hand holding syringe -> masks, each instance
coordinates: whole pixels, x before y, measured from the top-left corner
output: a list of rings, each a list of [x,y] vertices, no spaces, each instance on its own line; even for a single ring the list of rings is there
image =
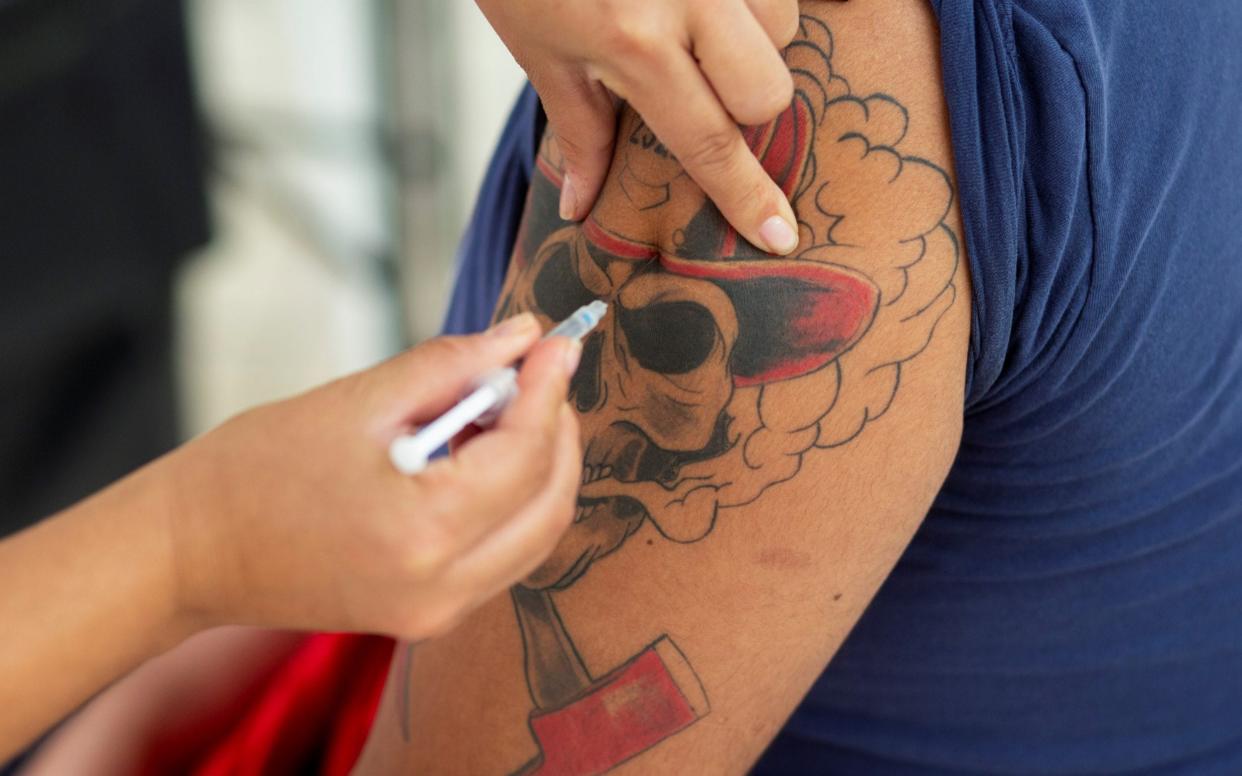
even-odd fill
[[[433,454],[471,424],[488,425],[494,420],[517,393],[517,370],[512,366],[486,373],[480,380],[478,387],[448,411],[413,434],[402,435],[394,440],[389,449],[389,456],[395,468],[404,474],[410,475],[423,471]],[[547,333],[544,339],[561,336],[580,340],[596,326],[607,311],[607,304],[599,299],[582,307]]]
[[[527,313],[481,334],[431,340],[370,368],[292,397],[244,412],[32,529],[0,541],[0,583],[23,593],[5,600],[5,653],[0,682],[23,700],[23,713],[0,727],[0,758],[19,749],[132,666],[202,629],[239,623],[283,630],[369,632],[413,642],[442,635],[476,606],[517,582],[549,553],[574,517],[582,464],[578,425],[566,397],[582,348],[577,341],[559,337],[537,344],[541,326]],[[492,431],[478,435],[419,477],[405,477],[375,457],[412,422],[427,420],[469,391],[477,377],[521,359],[520,391]],[[492,382],[482,408],[500,405],[513,392],[511,379]],[[98,659],[65,674],[75,658],[73,646],[88,641]],[[599,318],[598,307],[567,329],[580,334]],[[446,439],[479,409],[434,432]],[[100,630],[99,622],[121,620],[134,626]],[[441,442],[418,442],[429,451]]]

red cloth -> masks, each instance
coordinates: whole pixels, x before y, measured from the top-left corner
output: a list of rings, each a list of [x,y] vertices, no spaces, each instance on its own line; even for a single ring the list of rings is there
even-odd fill
[[[252,775],[318,773],[324,776],[344,776],[352,769],[364,744],[379,703],[393,649],[393,640],[383,637],[346,634],[318,634],[309,637],[270,678],[229,731],[190,770],[197,776],[248,776]]]

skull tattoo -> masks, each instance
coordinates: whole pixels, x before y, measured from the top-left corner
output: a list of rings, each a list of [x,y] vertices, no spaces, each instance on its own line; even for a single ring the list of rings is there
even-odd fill
[[[557,610],[554,593],[570,586],[647,522],[666,540],[685,544],[703,540],[728,510],[761,501],[765,491],[798,475],[804,457],[846,444],[889,409],[906,363],[925,349],[939,320],[954,301],[959,245],[945,220],[953,198],[948,176],[939,167],[899,150],[908,125],[905,109],[887,95],[856,96],[832,68],[833,39],[825,23],[804,15],[798,37],[784,53],[796,86],[792,104],[774,122],[742,130],[747,143],[793,203],[799,218],[800,247],[794,258],[769,257],[739,238],[641,119],[628,112],[620,128],[610,179],[582,225],[559,220],[555,211],[564,168],[554,139],[544,139],[498,318],[530,310],[547,328],[596,298],[610,302],[609,313],[586,341],[570,397],[580,416],[584,462],[576,518],[550,558],[511,592],[521,633],[527,685],[534,706],[528,722],[540,752],[516,773],[601,773],[710,713],[710,702],[690,663],[667,633],[603,675],[591,672]]]
[[[952,197],[944,171],[897,151],[906,129],[905,109],[887,96],[856,97],[831,68],[832,41],[826,26],[804,18],[801,39],[785,53],[796,83],[793,105],[770,125],[745,129],[747,142],[794,203],[800,219],[801,249],[795,258],[769,257],[739,238],[640,119],[631,115],[620,128],[614,174],[585,224],[564,223],[553,212],[562,173],[554,138],[544,139],[532,185],[530,204],[515,253],[515,269],[497,317],[532,311],[549,327],[592,299],[610,301],[610,312],[586,342],[570,395],[583,427],[584,467],[576,520],[550,559],[522,584],[533,590],[563,590],[649,520],[664,538],[678,542],[695,542],[708,535],[722,510],[754,502],[767,489],[796,475],[807,452],[843,444],[885,412],[897,387],[902,364],[923,349],[940,317],[953,301],[958,245],[943,221]],[[866,333],[882,323],[886,331],[884,348],[869,347]],[[896,212],[880,204],[894,201],[926,203]],[[908,189],[912,196],[895,196],[884,188]]]

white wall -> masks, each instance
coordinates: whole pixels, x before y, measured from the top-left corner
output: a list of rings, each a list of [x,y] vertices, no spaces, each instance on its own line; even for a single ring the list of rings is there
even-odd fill
[[[180,283],[180,357],[187,431],[195,434],[247,406],[288,394],[376,361],[394,351],[404,337],[425,338],[439,326],[452,273],[452,249],[467,216],[494,143],[521,82],[521,73],[475,7],[466,0],[425,0],[444,29],[397,30],[399,46],[419,45],[418,37],[431,38],[450,55],[445,66],[430,72],[393,72],[397,58],[384,56],[384,3],[359,0],[190,0],[191,34],[204,110],[218,144],[212,190],[217,235],[214,244],[191,262]],[[429,225],[412,231],[397,223],[402,214],[392,190],[398,167],[380,151],[381,128],[408,142],[401,128],[384,125],[393,108],[382,95],[424,82],[450,97],[439,140],[450,149],[445,178],[413,202],[436,213]],[[393,304],[403,296],[379,270],[383,255],[411,264],[415,246],[437,245],[421,255],[421,271],[409,272],[404,298],[416,301],[407,331]]]
[[[407,143],[399,209],[403,238],[403,294],[409,330],[416,339],[434,334],[443,318],[447,293],[453,279],[452,258],[496,138],[520,87],[522,74],[472,2],[465,0],[431,0],[418,4],[397,4],[396,21],[400,41],[396,55],[399,71],[393,92],[392,112],[403,136],[417,139]],[[424,144],[419,148],[408,147],[416,142]]]
[[[511,107],[525,79],[524,75],[475,4],[467,0],[452,2],[457,28],[457,72],[461,90],[461,132],[458,139],[461,150],[458,172],[462,184],[459,205],[463,212],[469,212],[496,140]]]

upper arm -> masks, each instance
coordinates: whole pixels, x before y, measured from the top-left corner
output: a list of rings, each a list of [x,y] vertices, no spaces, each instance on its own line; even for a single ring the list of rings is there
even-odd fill
[[[715,211],[635,116],[625,115],[609,180],[591,217],[581,226],[556,219],[556,146],[546,142],[499,315],[531,308],[551,322],[595,296],[611,301],[610,315],[586,344],[572,399],[581,416],[586,465],[577,520],[547,562],[505,599],[490,602],[453,634],[398,654],[363,765],[416,764],[415,772],[511,772],[527,766],[560,773],[598,772],[616,766],[653,770],[743,771],[755,759],[832,656],[914,533],[951,464],[960,435],[970,298],[957,212],[934,21],[925,3],[804,3],[801,34],[786,54],[798,88],[793,107],[772,125],[747,132],[771,173],[790,191],[802,226],[802,244],[791,260],[762,256],[734,237]]]

